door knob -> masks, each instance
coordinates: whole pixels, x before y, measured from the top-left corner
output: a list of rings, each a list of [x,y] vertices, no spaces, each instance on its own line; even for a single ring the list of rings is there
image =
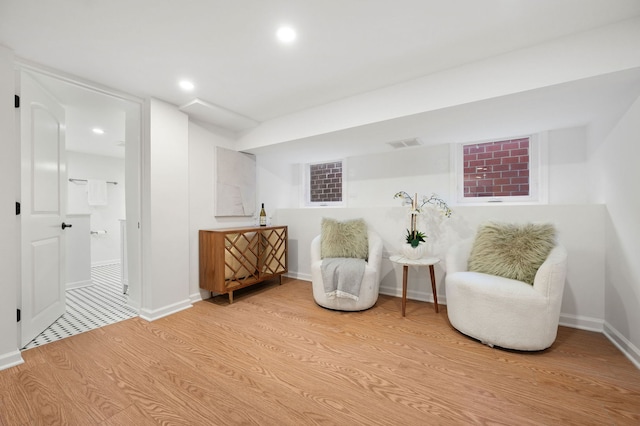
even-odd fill
[[[72,226],[72,224],[67,224],[63,222],[61,226],[61,227],[64,231],[65,228],[71,228]]]

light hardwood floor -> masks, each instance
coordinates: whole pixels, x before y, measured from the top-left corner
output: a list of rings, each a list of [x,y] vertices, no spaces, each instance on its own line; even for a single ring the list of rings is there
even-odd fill
[[[455,331],[448,322],[444,305],[437,315],[430,303],[408,301],[406,318],[401,317],[401,299],[381,295],[375,307],[363,312],[349,313],[326,310],[314,304],[310,283],[285,278],[282,285],[272,282],[238,292],[232,306],[225,295],[195,304],[193,308],[150,323],[136,318],[23,352],[25,364],[0,372],[0,425],[62,424],[67,425],[219,425],[242,424],[279,425],[427,425],[494,424],[517,425],[640,425],[640,372],[602,334],[561,327],[557,341],[549,350],[533,354],[489,348]]]

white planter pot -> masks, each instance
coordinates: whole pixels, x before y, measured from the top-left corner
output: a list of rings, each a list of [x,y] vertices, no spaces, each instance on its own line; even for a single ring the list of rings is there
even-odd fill
[[[415,259],[419,259],[423,257],[427,254],[427,249],[426,244],[420,243],[417,247],[413,247],[409,244],[404,244],[401,248],[401,253],[405,258],[414,260]]]

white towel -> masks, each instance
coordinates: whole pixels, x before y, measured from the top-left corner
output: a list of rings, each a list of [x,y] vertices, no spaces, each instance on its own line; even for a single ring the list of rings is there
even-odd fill
[[[89,206],[103,206],[107,205],[107,185],[106,181],[102,180],[95,180],[89,179],[87,184],[88,202]]]
[[[360,289],[366,266],[366,262],[364,259],[348,258],[323,258],[321,265],[321,271],[323,284],[327,298],[332,299],[336,297],[349,298],[358,301],[359,297]]]

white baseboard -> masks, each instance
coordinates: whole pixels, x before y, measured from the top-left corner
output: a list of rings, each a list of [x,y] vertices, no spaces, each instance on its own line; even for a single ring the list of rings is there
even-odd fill
[[[9,352],[5,354],[0,355],[0,370],[4,370],[24,363],[24,361],[19,350],[14,350],[16,351]]]
[[[407,291],[407,299],[433,303],[434,301],[432,292],[421,291],[417,291],[409,289]],[[386,287],[381,285],[378,293],[382,294],[395,297],[402,297],[402,288],[392,287]],[[438,305],[446,305],[446,298],[444,294],[438,293]]]
[[[385,295],[396,297],[401,297],[402,295],[402,290],[398,288],[394,287],[386,287],[381,285],[379,289],[379,293]]]
[[[159,309],[152,310],[146,309],[140,309],[140,317],[147,321],[153,321],[170,315],[192,307],[192,305],[189,299],[183,301],[172,304]]]
[[[586,331],[603,332],[603,325],[604,321],[600,319],[595,318],[561,313],[560,316],[559,325],[566,326],[572,328],[586,330]]]
[[[636,367],[636,368],[640,369],[640,349],[637,347],[607,322],[605,322],[603,334],[632,362]]]
[[[194,293],[190,295],[190,300],[192,304],[206,299],[210,297],[211,293],[211,292],[204,290],[200,290],[196,293]],[[207,297],[203,296],[203,293],[209,296]]]
[[[295,279],[307,281],[311,282],[311,274],[301,273],[290,271],[283,275],[284,276]]]
[[[93,285],[93,284],[92,280],[82,280],[84,281],[79,281],[68,283],[66,285],[66,290],[76,289],[78,288],[87,287]]]

